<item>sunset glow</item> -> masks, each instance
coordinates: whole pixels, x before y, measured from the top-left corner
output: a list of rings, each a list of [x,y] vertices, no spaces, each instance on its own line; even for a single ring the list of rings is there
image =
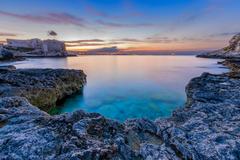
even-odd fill
[[[67,50],[77,50],[82,51],[92,49],[115,46],[122,50],[180,50],[200,50],[215,49],[227,44],[227,40],[239,30],[240,24],[238,20],[240,13],[239,9],[240,5],[240,0],[203,0],[199,1],[193,0],[186,1],[178,0],[118,0],[114,1],[106,0],[101,1],[95,0],[72,0],[70,4],[68,0],[43,0],[39,1],[27,0],[1,0],[0,5],[0,43],[4,43],[7,38],[18,39],[27,39],[34,38],[47,39],[52,38],[47,35],[48,30],[53,30],[58,34],[55,38],[62,41],[66,41]]]

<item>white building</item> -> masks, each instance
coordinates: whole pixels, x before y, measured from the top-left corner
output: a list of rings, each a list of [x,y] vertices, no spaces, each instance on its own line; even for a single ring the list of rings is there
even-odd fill
[[[40,49],[41,49],[42,45],[42,41],[39,39],[22,40],[8,39],[7,39],[7,45],[13,47],[17,47],[28,48],[37,49],[35,48]]]
[[[67,56],[66,47],[65,48],[65,43],[60,41],[54,40],[43,40],[43,41],[39,39],[21,40],[11,39],[7,39],[7,44],[6,46],[11,49],[12,48],[21,50],[22,51],[15,54],[18,56],[22,56],[20,55],[27,56]]]

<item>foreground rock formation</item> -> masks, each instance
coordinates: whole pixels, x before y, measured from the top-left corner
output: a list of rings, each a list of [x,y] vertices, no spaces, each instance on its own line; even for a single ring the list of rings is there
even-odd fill
[[[30,103],[46,111],[48,111],[56,105],[56,102],[61,100],[67,96],[72,94],[82,89],[86,81],[86,75],[80,70],[53,69],[18,69],[16,70],[14,66],[8,66],[6,67],[0,67],[0,97],[18,96],[27,98]]]
[[[99,114],[80,111],[52,116],[32,105],[25,98],[17,97],[10,97],[0,98],[0,158],[5,159],[81,159],[87,160],[94,159],[145,159],[149,160],[170,159],[219,159],[238,160],[240,157],[240,72],[231,72],[226,74],[216,75],[205,73],[191,81],[186,88],[187,97],[188,97],[186,105],[181,109],[174,112],[172,117],[165,119],[158,119],[154,121],[143,119],[138,119],[128,120],[123,124],[105,118]],[[32,70],[19,70],[12,73],[6,73],[2,76],[0,81],[10,85],[22,86],[25,81],[24,77],[37,74]],[[62,71],[44,70],[38,70],[46,75],[52,75]],[[21,82],[10,83],[17,77],[21,77]],[[41,79],[36,81],[37,86],[44,86]],[[54,85],[51,80],[47,86]],[[232,70],[236,71],[236,62]],[[35,78],[33,78],[31,84],[35,84]],[[67,85],[63,82],[58,85]],[[69,76],[63,76],[62,80]],[[46,98],[51,96],[42,96]]]
[[[7,39],[7,44],[2,47],[2,52],[9,53],[16,57],[63,57],[68,56],[68,54],[66,50],[65,43],[60,41],[54,40],[43,40],[37,39],[23,40]]]
[[[207,53],[205,53],[198,55],[198,57],[209,58],[240,58],[240,33],[236,35],[229,41],[229,46],[226,47],[222,49]]]

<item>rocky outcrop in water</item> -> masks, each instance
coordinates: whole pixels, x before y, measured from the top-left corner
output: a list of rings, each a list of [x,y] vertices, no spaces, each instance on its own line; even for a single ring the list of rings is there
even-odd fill
[[[229,46],[226,47],[222,49],[207,53],[204,53],[197,56],[197,57],[210,58],[240,58],[240,33],[236,35],[229,41]]]
[[[233,77],[230,73],[219,75],[214,75],[205,73],[191,81],[186,88],[188,100],[184,108],[175,111],[171,117],[167,119],[158,119],[154,122],[146,119],[138,119],[128,120],[123,124],[105,118],[99,114],[80,111],[59,115],[51,116],[30,104],[25,98],[15,97],[0,98],[0,157],[3,159],[99,159],[145,159],[149,160],[170,159],[192,159],[196,160],[200,159],[219,159],[238,160],[240,156],[240,77],[236,71]],[[36,70],[32,70],[24,71],[20,70],[10,76],[11,78],[4,78],[10,82],[23,72],[26,76],[31,75],[35,75]],[[50,72],[56,72],[53,70],[37,70],[37,72],[43,72],[47,75],[55,75],[46,73]],[[42,87],[42,79],[36,83]],[[21,86],[25,79],[21,77],[23,82],[19,82]],[[63,82],[58,85],[64,85]],[[31,82],[35,82],[32,78]],[[14,85],[18,86],[18,82]],[[7,73],[5,76],[9,77]]]
[[[6,67],[0,67],[0,97],[18,96],[27,98],[30,103],[46,111],[48,111],[55,106],[57,101],[59,101],[72,94],[82,89],[86,81],[86,75],[80,70],[55,69],[15,69],[11,66]]]

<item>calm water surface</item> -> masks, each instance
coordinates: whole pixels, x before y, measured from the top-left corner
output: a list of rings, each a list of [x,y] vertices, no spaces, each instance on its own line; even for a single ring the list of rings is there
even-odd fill
[[[183,106],[186,98],[185,95],[185,87],[191,78],[198,76],[203,72],[220,73],[228,71],[216,63],[219,60],[195,58],[194,56],[82,56],[80,57],[58,58],[34,59],[30,59],[26,61],[12,63],[19,68],[57,68],[82,69],[87,75],[87,84],[84,88],[82,96],[81,94],[73,96],[68,99],[61,105],[60,112],[72,112],[79,109],[82,109],[88,112],[98,112],[109,118],[115,119],[120,121],[124,121],[128,118],[136,118],[143,117],[154,120],[158,117],[167,117],[171,115],[172,111],[179,107]]]

